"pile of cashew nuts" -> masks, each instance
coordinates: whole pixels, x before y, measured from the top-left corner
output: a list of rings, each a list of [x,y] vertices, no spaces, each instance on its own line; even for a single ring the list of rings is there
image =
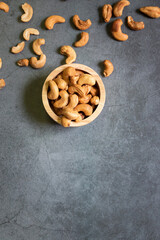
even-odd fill
[[[72,121],[79,122],[92,114],[96,107],[99,103],[99,89],[96,82],[95,78],[91,75],[80,70],[78,70],[72,67],[67,67],[57,76],[53,79],[49,80],[49,84],[47,97],[48,97],[51,107],[55,114],[61,117],[61,124],[65,127],[69,127]]]

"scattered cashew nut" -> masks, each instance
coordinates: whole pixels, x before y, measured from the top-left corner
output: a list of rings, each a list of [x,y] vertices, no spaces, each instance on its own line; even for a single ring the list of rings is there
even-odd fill
[[[102,63],[104,64],[104,68],[105,68],[103,73],[105,77],[109,77],[112,73],[114,69],[114,67],[111,61],[110,60],[106,60]]]
[[[49,30],[53,29],[53,28],[56,23],[64,23],[65,22],[65,18],[62,17],[58,15],[53,15],[49,17],[45,20],[45,27]]]
[[[94,77],[89,74],[84,74],[81,76],[80,77],[78,81],[78,84],[81,85],[82,85],[86,84],[91,86],[95,85],[96,81]]]
[[[23,34],[23,38],[27,41],[31,40],[30,39],[30,35],[32,34],[33,35],[39,35],[39,31],[37,29],[33,28],[28,28],[24,30]]]
[[[0,10],[3,10],[5,12],[9,12],[9,7],[6,3],[2,2],[0,2]]]
[[[90,101],[92,105],[98,105],[99,104],[99,100],[100,100],[98,96],[94,96],[93,99],[92,97]]]
[[[74,110],[76,110],[78,112],[83,112],[86,116],[90,116],[92,114],[93,110],[92,106],[88,104],[80,104],[76,106]]]
[[[121,41],[126,41],[128,39],[128,35],[123,33],[122,32],[121,27],[123,23],[124,22],[120,19],[117,19],[113,22],[111,30],[112,35],[116,40]]]
[[[131,16],[128,16],[127,18],[127,22],[128,26],[131,30],[135,30],[135,31],[144,29],[145,25],[144,26],[144,22],[135,22]]]
[[[82,32],[81,35],[81,39],[79,41],[75,42],[74,46],[75,44],[75,47],[82,47],[86,45],[88,43],[89,39],[89,33],[85,32]]]
[[[115,17],[119,17],[122,16],[123,11],[124,7],[125,7],[130,5],[130,2],[126,0],[122,0],[118,2],[113,6],[113,12]]]
[[[21,67],[28,67],[29,63],[29,60],[27,59],[21,59],[17,61],[17,65]]]
[[[33,43],[32,47],[34,52],[38,55],[44,54],[43,53],[41,49],[41,45],[44,45],[45,43],[45,39],[41,38],[37,39],[33,42]]]
[[[66,64],[70,64],[76,60],[76,53],[74,49],[70,46],[62,46],[60,50],[60,53],[63,55],[67,55]]]
[[[31,19],[33,15],[33,9],[31,5],[27,3],[23,3],[25,4],[22,4],[22,9],[23,9],[25,13],[21,16],[21,21],[24,22],[29,22]]]
[[[61,125],[64,127],[69,127],[71,123],[71,120],[70,120],[64,116],[62,116],[61,121]]]
[[[68,103],[69,95],[67,91],[65,90],[61,90],[59,93],[59,94],[61,97],[62,98],[54,102],[53,106],[57,108],[61,108],[65,107]]]
[[[25,42],[23,41],[19,43],[18,42],[17,46],[15,46],[11,48],[11,52],[15,54],[22,52],[25,46]]]
[[[50,80],[49,83],[50,90],[47,95],[48,99],[53,100],[57,99],[59,96],[59,89],[56,83],[54,82],[56,81]]]
[[[4,79],[0,79],[0,89],[4,88],[6,84],[5,85],[5,80]]]
[[[89,19],[85,21],[81,20],[80,19],[78,15],[74,15],[73,18],[73,22],[76,27],[80,30],[85,30],[89,28],[92,24],[91,20]]]
[[[141,12],[148,16],[152,18],[159,18],[160,16],[160,8],[156,6],[145,6],[147,7],[143,7],[139,9]]]
[[[30,62],[30,66],[34,68],[38,68],[36,69],[41,68],[45,65],[46,61],[46,55],[43,54],[41,55],[39,60],[35,57],[31,57]]]
[[[2,59],[0,57],[0,70],[2,67]]]
[[[109,22],[112,16],[112,6],[109,4],[105,4],[102,9],[102,16],[105,22]]]

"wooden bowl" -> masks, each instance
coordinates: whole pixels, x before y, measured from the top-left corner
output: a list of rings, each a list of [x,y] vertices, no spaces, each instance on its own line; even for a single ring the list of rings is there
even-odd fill
[[[77,127],[89,124],[91,122],[98,117],[98,116],[101,112],[104,106],[105,102],[105,89],[102,81],[98,74],[92,69],[82,64],[66,64],[57,68],[50,73],[46,79],[43,86],[42,93],[42,101],[45,109],[49,116],[55,121],[60,124],[61,124],[61,117],[60,117],[55,114],[50,106],[49,101],[47,97],[48,87],[48,81],[53,79],[59,74],[66,68],[69,67],[73,67],[76,69],[81,70],[92,75],[96,80],[97,84],[99,88],[100,96],[100,100],[99,104],[95,110],[92,115],[77,123],[72,121],[70,127]]]

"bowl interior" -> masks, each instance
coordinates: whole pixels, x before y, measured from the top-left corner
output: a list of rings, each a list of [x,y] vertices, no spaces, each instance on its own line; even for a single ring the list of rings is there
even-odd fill
[[[99,115],[103,108],[105,103],[105,89],[102,81],[98,74],[92,69],[82,64],[66,64],[57,68],[50,73],[46,79],[43,86],[42,93],[42,101],[45,109],[49,116],[55,121],[60,124],[61,124],[61,117],[57,116],[54,112],[50,105],[49,101],[47,97],[48,87],[48,82],[53,79],[66,68],[69,67],[73,67],[79,70],[81,70],[92,75],[96,80],[97,84],[99,88],[100,100],[99,104],[95,110],[94,111],[92,115],[77,123],[72,121],[70,127],[76,127],[85,125],[91,122]]]

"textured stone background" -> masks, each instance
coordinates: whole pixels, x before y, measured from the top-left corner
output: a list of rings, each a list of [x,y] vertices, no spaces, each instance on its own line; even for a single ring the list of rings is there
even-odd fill
[[[100,14],[101,7],[105,4],[106,0],[37,0],[27,1],[34,7],[34,16],[30,23],[23,23],[19,21],[22,11],[20,7],[24,0],[6,1],[10,6],[10,13],[0,12],[0,56],[3,60],[3,67],[0,72],[0,77],[6,79],[6,88],[0,91],[0,240],[123,240],[160,240],[160,147],[159,129],[160,115],[160,60],[159,56],[160,48],[160,19],[151,19],[135,11],[145,5],[160,5],[159,1],[149,0],[132,0],[130,6],[125,8],[122,18],[125,23],[126,16],[131,15],[138,21],[144,21],[146,26],[144,30],[137,32],[131,31],[123,24],[123,31],[129,35],[128,41],[121,43],[112,39],[109,33],[110,24],[103,23]],[[65,129],[53,122],[44,111],[41,100],[41,91],[44,80],[51,71],[64,62],[64,57],[57,52],[61,45],[72,45],[79,33],[72,25],[70,17],[77,13],[83,19],[90,18],[94,24],[89,30],[90,40],[87,46],[81,49],[76,49],[77,55],[77,63],[87,64],[101,75],[102,67],[101,62],[105,59],[110,59],[115,67],[114,73],[108,78],[102,78],[106,89],[106,104],[102,113],[94,122],[87,126],[81,128]],[[28,27],[34,27],[39,29],[42,37],[46,38],[46,44],[43,49],[47,57],[47,62],[44,68],[40,70],[17,67],[15,63],[19,58],[34,56],[31,47],[32,41],[37,38],[33,35],[21,54],[15,55],[10,53],[10,47],[22,40],[22,31]],[[57,25],[51,32],[44,29],[44,18],[54,14],[58,14],[66,17],[66,23]],[[110,4],[116,2],[111,0]]]

